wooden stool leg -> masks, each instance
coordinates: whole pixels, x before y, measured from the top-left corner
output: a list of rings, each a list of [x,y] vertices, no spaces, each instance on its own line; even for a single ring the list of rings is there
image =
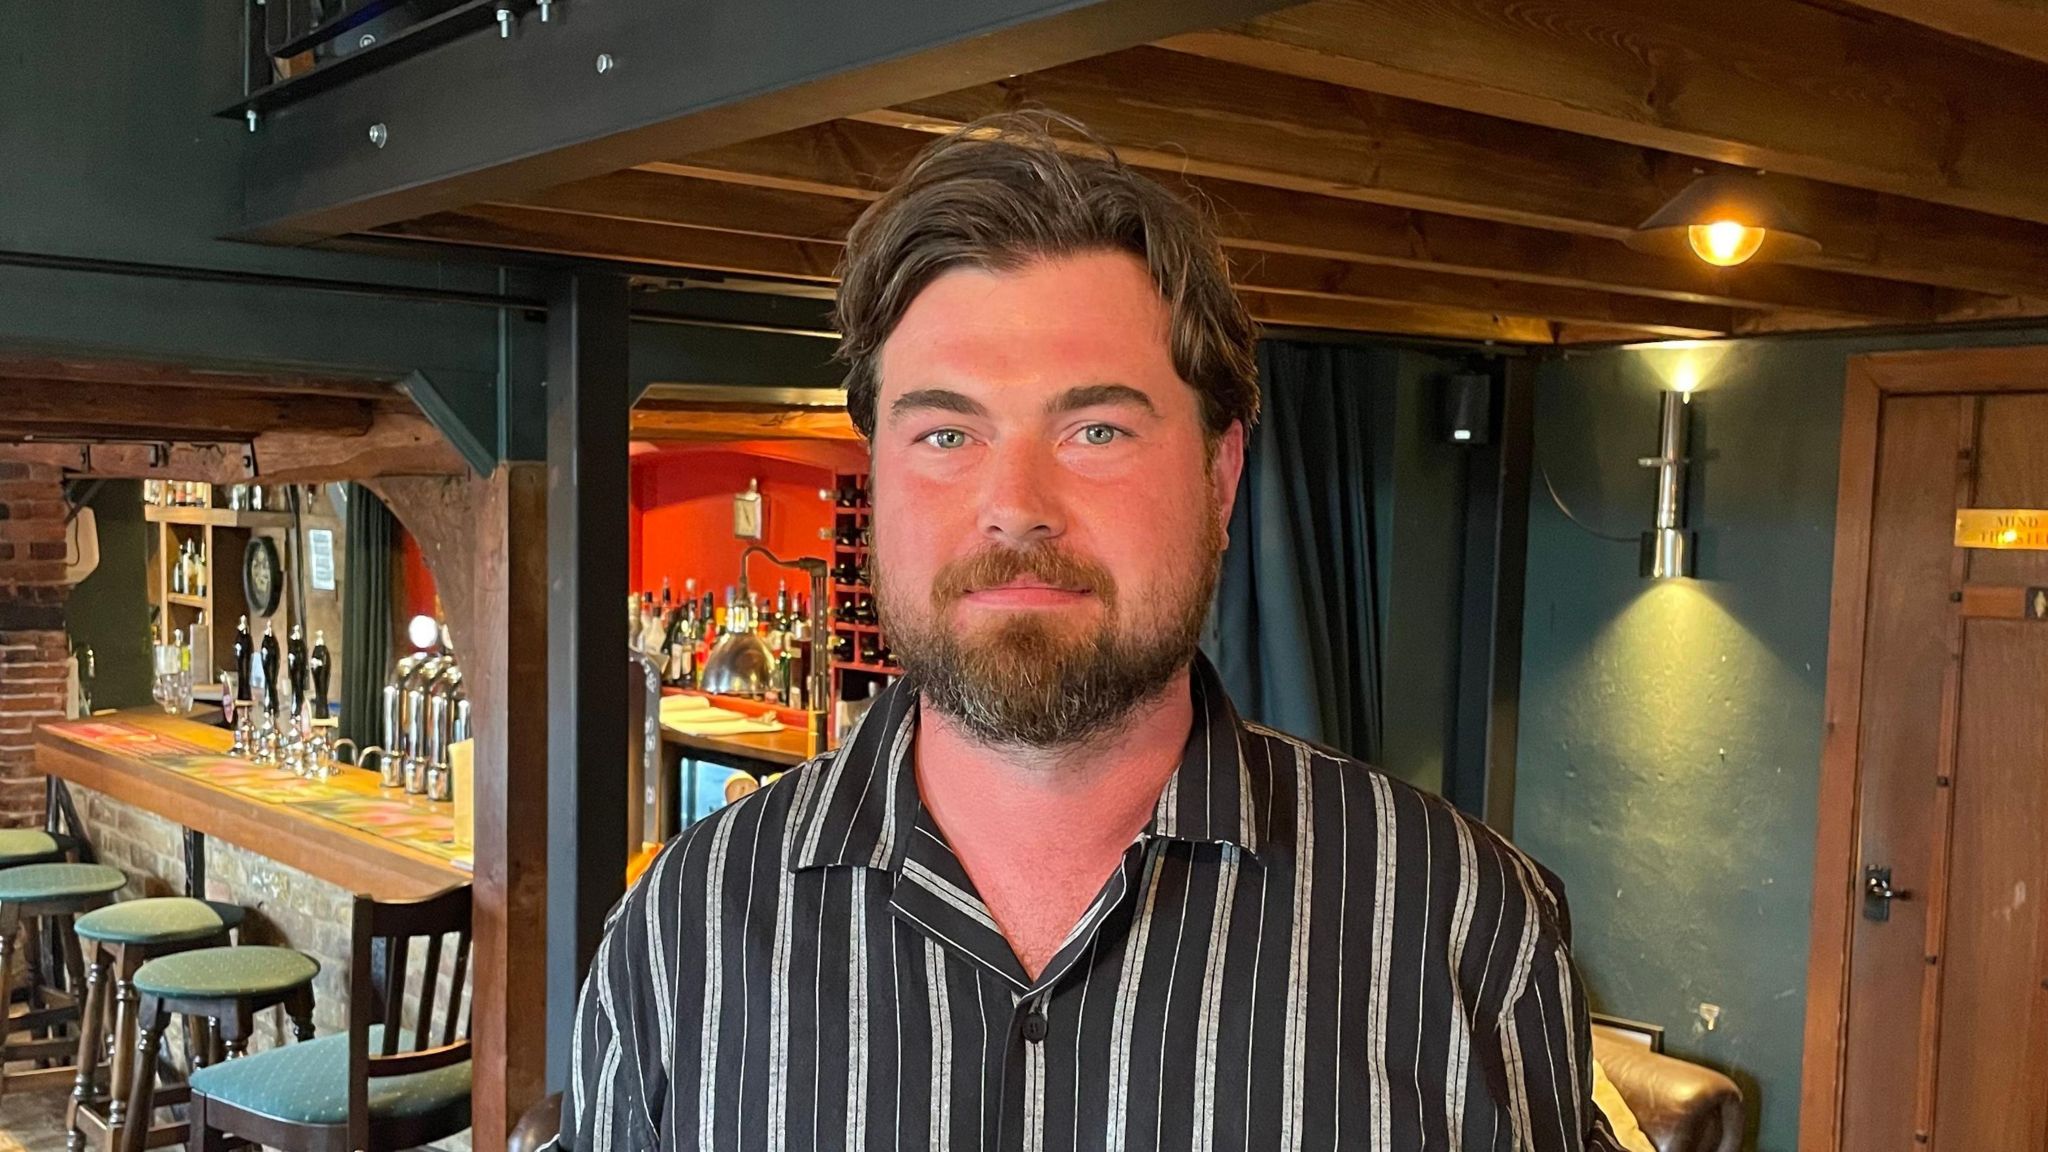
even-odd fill
[[[144,1152],[154,1113],[154,1094],[157,1071],[157,1051],[166,1028],[169,1013],[153,995],[142,999],[141,1010],[144,1025],[136,1054],[126,1122],[122,1132],[122,1152]]]
[[[120,1133],[125,1124],[137,1061],[138,994],[133,984],[133,975],[143,961],[139,950],[131,951],[128,946],[118,945],[113,948],[114,957],[112,966],[114,1019],[110,1059],[108,1115],[109,1147],[120,1147]]]
[[[315,1034],[313,1021],[314,999],[310,985],[292,993],[284,1002],[284,1009],[291,1023],[294,1041],[301,1042],[312,1040]]]
[[[4,1097],[6,1085],[6,1054],[8,1037],[11,1033],[11,1025],[5,1022],[4,1014],[11,1011],[13,988],[14,943],[19,925],[19,907],[11,903],[0,903],[0,1097]]]
[[[83,978],[83,1003],[79,1023],[79,1045],[75,1061],[77,1069],[68,1113],[67,1152],[82,1152],[85,1146],[85,1137],[77,1118],[79,1111],[93,1100],[100,1067],[101,1049],[105,1036],[107,953],[95,942],[91,962]]]

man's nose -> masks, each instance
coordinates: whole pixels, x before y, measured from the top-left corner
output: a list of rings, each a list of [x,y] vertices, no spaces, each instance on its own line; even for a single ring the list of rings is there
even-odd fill
[[[1065,519],[1058,488],[1057,461],[1049,446],[1021,440],[999,443],[988,453],[981,494],[980,522],[984,537],[1017,546],[1057,537],[1065,531]]]

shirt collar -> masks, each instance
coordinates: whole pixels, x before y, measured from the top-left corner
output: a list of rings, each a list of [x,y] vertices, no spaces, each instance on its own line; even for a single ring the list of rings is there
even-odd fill
[[[921,810],[912,758],[919,709],[917,694],[901,678],[877,696],[838,750],[806,770],[811,776],[798,793],[799,815],[786,860],[791,871],[842,864],[898,872]],[[1234,845],[1256,856],[1264,840],[1265,815],[1244,756],[1245,728],[1209,659],[1197,651],[1189,675],[1194,717],[1179,765],[1161,793],[1145,835],[1151,838]]]

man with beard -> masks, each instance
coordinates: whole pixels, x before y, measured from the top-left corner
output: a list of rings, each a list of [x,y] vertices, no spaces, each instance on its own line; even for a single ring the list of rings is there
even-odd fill
[[[1252,324],[1231,291],[1216,240],[1194,211],[1105,152],[1064,154],[1036,121],[1005,118],[972,126],[929,147],[849,235],[838,306],[851,416],[870,443],[874,564],[881,621],[906,669],[839,749],[693,827],[665,851],[616,912],[582,996],[562,1144],[579,1152],[654,1149],[1174,1149],[1573,1150],[1610,1140],[1593,1104],[1586,1009],[1566,951],[1567,919],[1559,883],[1485,827],[1359,763],[1239,718],[1195,641],[1213,591],[1258,396]]]

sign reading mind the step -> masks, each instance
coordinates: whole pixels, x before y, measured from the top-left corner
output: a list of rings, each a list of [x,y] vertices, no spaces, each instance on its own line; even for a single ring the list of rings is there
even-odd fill
[[[2032,509],[1959,509],[1956,516],[1954,542],[1956,547],[2003,550],[2048,550],[2048,510]]]

